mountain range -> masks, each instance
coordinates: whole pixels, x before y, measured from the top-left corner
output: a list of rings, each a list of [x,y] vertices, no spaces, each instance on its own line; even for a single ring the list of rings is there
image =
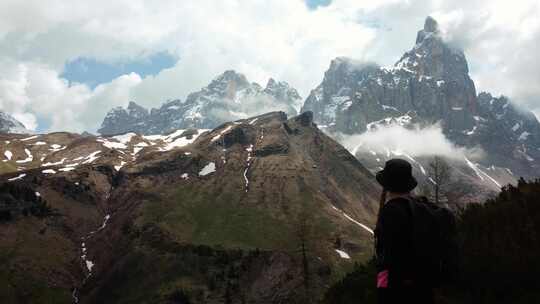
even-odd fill
[[[136,132],[142,134],[164,134],[180,128],[213,128],[225,122],[249,117],[273,111],[283,111],[289,115],[296,115],[302,106],[302,101],[297,91],[285,82],[278,82],[270,77],[265,88],[256,83],[250,83],[244,75],[229,70],[218,76],[207,86],[189,95],[185,101],[177,100],[168,101],[159,108],[148,111],[134,102],[130,102],[127,108],[118,107],[108,112],[98,132],[104,135],[111,135],[129,132]]]
[[[445,42],[435,19],[428,17],[423,28],[418,33],[413,48],[406,52],[392,67],[382,67],[373,63],[361,63],[349,58],[339,57],[332,61],[320,85],[311,91],[300,109],[301,99],[297,92],[287,84],[270,79],[265,89],[256,84],[248,82],[244,76],[233,71],[227,71],[215,79],[206,87],[188,96],[185,102],[178,100],[168,102],[150,112],[132,102],[126,109],[118,108],[111,110],[104,119],[100,133],[109,135],[130,132],[145,134],[165,134],[177,128],[213,128],[224,122],[242,118],[251,113],[259,114],[270,108],[286,111],[290,116],[298,112],[312,111],[316,123],[333,138],[343,143],[347,136],[379,131],[381,127],[398,126],[410,129],[439,126],[444,137],[459,149],[467,149],[481,152],[460,156],[458,161],[452,160],[454,171],[476,172],[471,180],[494,195],[505,183],[515,183],[519,176],[535,177],[540,169],[540,124],[533,113],[520,108],[504,96],[496,97],[484,92],[477,94],[474,82],[469,75],[468,63],[462,50],[456,48]],[[405,151],[359,144],[347,147],[373,172],[380,170],[385,160],[394,157],[415,156]],[[433,147],[426,143],[427,156],[414,157],[413,164],[417,175],[425,182],[430,182],[426,173],[430,161],[429,152]],[[455,180],[464,180],[461,175]]]
[[[463,52],[448,45],[441,36],[436,20],[429,17],[418,34],[415,46],[390,68],[339,57],[332,61],[320,85],[313,89],[303,104],[298,92],[286,83],[270,79],[264,88],[234,71],[227,71],[184,100],[171,100],[151,111],[131,101],[126,108],[113,108],[104,119],[98,135],[61,132],[42,134],[16,134],[23,124],[0,112],[0,235],[0,293],[5,303],[318,303],[327,288],[360,263],[373,256],[373,231],[377,218],[380,190],[373,176],[389,158],[400,157],[410,161],[421,186],[434,185],[429,167],[434,155],[427,153],[420,155],[388,145],[373,147],[368,142],[351,140],[359,136],[379,136],[381,131],[394,127],[421,134],[426,129],[440,130],[457,155],[444,156],[452,172],[448,201],[480,202],[495,195],[506,183],[516,183],[520,176],[537,176],[540,156],[540,126],[534,114],[514,106],[505,96],[495,97],[487,93],[477,94]],[[435,144],[425,139],[423,149],[429,151]]]
[[[378,122],[415,126],[427,126],[439,123],[445,136],[454,144],[458,146],[471,148],[479,147],[485,152],[481,162],[488,166],[495,166],[509,169],[519,176],[532,177],[537,176],[540,171],[540,124],[533,113],[517,107],[504,96],[494,97],[488,93],[481,93],[477,95],[474,83],[470,77],[467,61],[463,52],[446,43],[442,37],[436,21],[429,16],[425,22],[424,28],[418,32],[415,46],[406,53],[391,67],[381,67],[375,64],[360,64],[348,58],[337,58],[333,60],[320,85],[310,92],[301,111],[313,111],[316,122],[327,127],[329,133],[357,134],[372,131],[369,127]],[[430,148],[429,143],[425,143],[427,152]]]

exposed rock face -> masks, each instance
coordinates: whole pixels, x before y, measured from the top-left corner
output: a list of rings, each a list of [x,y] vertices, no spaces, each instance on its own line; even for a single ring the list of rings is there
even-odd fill
[[[424,29],[418,33],[417,42],[413,49],[406,53],[402,57],[393,67],[387,68],[371,64],[359,64],[347,58],[338,58],[332,61],[329,69],[325,74],[323,81],[308,97],[302,111],[310,110],[314,112],[316,121],[322,124],[334,126],[336,130],[350,134],[364,132],[368,123],[391,116],[400,116],[408,112],[416,112],[426,120],[433,122],[442,120],[445,130],[463,130],[471,128],[474,124],[473,116],[476,109],[476,94],[474,84],[468,74],[468,68],[463,52],[452,48],[443,42],[436,23],[432,18],[427,18]]]
[[[540,124],[533,113],[519,108],[511,103],[505,96],[495,97],[488,93],[481,93],[478,97],[478,115],[474,117],[475,121],[475,125],[472,129],[467,131],[460,137],[456,136],[457,142],[466,146],[480,145],[489,153],[488,157],[495,163],[507,163],[509,168],[521,175],[528,177],[537,177],[540,170]]]
[[[4,112],[0,111],[0,133],[17,133],[21,134],[28,133],[32,133],[31,131],[27,130],[25,126],[20,122],[10,115]]]
[[[538,169],[540,125],[532,113],[515,109],[506,98],[493,98],[487,94],[477,96],[475,86],[469,75],[468,65],[464,53],[460,50],[454,48],[443,41],[436,21],[429,16],[425,22],[424,28],[418,32],[415,46],[403,55],[393,67],[380,67],[374,64],[359,64],[348,58],[337,58],[332,61],[321,84],[313,90],[306,100],[302,111],[313,111],[315,122],[327,126],[328,130],[351,134],[363,133],[372,126],[396,122],[401,125],[411,122],[410,118],[414,116],[414,123],[429,125],[439,121],[445,135],[456,144],[470,146],[481,146],[487,153],[487,163],[515,169],[519,175],[534,176]],[[534,170],[526,169],[532,165]]]
[[[269,80],[265,88],[256,83],[250,83],[244,75],[231,71],[226,71],[215,79],[206,87],[197,92],[190,94],[184,102],[177,100],[169,101],[157,109],[153,109],[149,112],[131,101],[127,109],[117,108],[110,111],[105,118],[98,132],[105,135],[118,134],[128,132],[135,132],[143,134],[164,134],[176,129],[195,128],[213,128],[227,121],[237,120],[272,111],[283,111],[290,115],[295,115],[300,108],[302,100],[297,91],[284,82],[278,82],[273,79]]]
[[[147,127],[141,123],[148,119],[149,115],[148,110],[131,101],[128,105],[127,110],[121,107],[117,107],[108,112],[105,118],[99,131],[100,133],[111,134],[111,135],[116,134],[126,133],[125,128],[126,126],[130,126],[131,131],[136,132],[140,132]]]

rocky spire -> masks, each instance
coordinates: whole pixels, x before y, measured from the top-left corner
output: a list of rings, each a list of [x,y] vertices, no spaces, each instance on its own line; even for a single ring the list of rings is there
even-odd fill
[[[425,21],[423,29],[419,31],[417,35],[416,44],[423,42],[425,38],[430,36],[437,35],[440,33],[438,23],[433,17],[429,16],[428,16]]]
[[[429,16],[428,16],[425,21],[424,26],[424,31],[428,32],[432,32],[435,33],[439,31],[438,23],[433,17]]]
[[[148,116],[148,110],[145,108],[139,105],[135,102],[134,101],[130,101],[127,108],[129,115],[135,118],[143,118],[147,116]]]

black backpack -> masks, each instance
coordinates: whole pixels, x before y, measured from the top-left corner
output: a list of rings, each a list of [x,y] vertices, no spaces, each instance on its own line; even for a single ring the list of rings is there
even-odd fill
[[[431,202],[425,197],[416,197],[409,200],[409,204],[412,217],[412,246],[415,280],[433,287],[437,287],[443,284],[451,283],[456,278],[457,266],[456,222],[454,214],[448,209],[437,205]]]

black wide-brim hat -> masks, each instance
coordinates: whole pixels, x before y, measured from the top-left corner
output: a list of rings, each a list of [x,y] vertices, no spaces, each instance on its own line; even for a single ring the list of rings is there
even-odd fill
[[[386,190],[391,192],[404,193],[409,192],[415,188],[418,184],[417,181],[412,174],[412,167],[410,163],[405,160],[401,159],[391,159],[386,162],[384,168],[376,174],[376,179],[379,184]]]

